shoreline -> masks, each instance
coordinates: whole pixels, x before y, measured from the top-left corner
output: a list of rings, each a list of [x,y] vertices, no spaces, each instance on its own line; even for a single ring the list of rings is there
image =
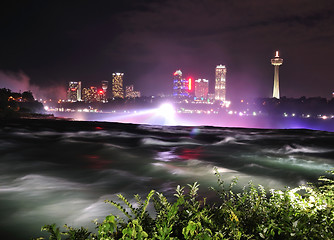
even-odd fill
[[[265,130],[273,129],[278,130],[296,130],[298,129],[319,131],[334,132],[334,119],[312,119],[297,117],[290,118],[270,116],[241,116],[221,115],[217,114],[208,116],[203,114],[175,114],[175,117],[178,121],[172,124],[159,124],[159,122],[147,122],[139,118],[128,118],[122,114],[106,113],[83,113],[79,116],[72,113],[58,115],[38,113],[21,113],[13,117],[1,117],[0,122],[2,126],[14,124],[20,122],[33,120],[63,122],[71,122],[71,128],[82,128],[94,129],[93,125],[103,125],[105,129],[116,124],[132,126],[139,125],[164,126],[171,127],[190,127],[194,128],[199,127],[228,128],[264,129]]]

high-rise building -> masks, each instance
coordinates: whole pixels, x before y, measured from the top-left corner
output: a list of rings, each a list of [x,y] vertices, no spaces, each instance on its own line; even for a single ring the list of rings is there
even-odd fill
[[[101,101],[103,102],[107,102],[107,98],[109,97],[108,94],[108,81],[103,80],[102,83],[102,90],[103,92],[101,97]]]
[[[217,66],[215,72],[215,100],[218,101],[222,101],[222,102],[226,101],[226,74],[227,70],[225,65],[221,65],[221,64]]]
[[[279,66],[282,65],[283,61],[283,59],[279,57],[279,51],[276,51],[276,54],[274,58],[272,60],[271,58],[271,63],[274,67],[274,79],[273,94],[273,98],[275,98],[279,99],[280,98],[279,85]]]
[[[81,101],[81,81],[77,82],[72,82],[72,80],[69,84],[67,92],[67,101],[73,102],[80,101]]]
[[[88,102],[86,103],[94,102],[98,101],[98,94],[97,87],[93,87],[93,86],[89,88],[83,88],[82,93],[82,97],[83,101]]]
[[[104,92],[106,92],[108,88],[108,81],[104,80],[102,82],[102,88]]]
[[[174,72],[173,77],[173,96],[176,97],[187,97],[189,96],[188,87],[188,82],[184,77],[183,79],[181,70],[178,70]]]
[[[206,99],[208,95],[209,83],[209,81],[205,79],[199,79],[195,80],[195,97],[198,98],[202,98]]]
[[[124,98],[123,85],[123,79],[124,73],[113,73],[112,76],[112,96],[115,98]]]

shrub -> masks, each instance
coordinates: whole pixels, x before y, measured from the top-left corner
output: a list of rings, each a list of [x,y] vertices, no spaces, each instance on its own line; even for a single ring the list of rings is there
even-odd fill
[[[166,239],[332,239],[334,235],[334,213],[333,209],[334,181],[323,177],[319,178],[318,186],[311,185],[298,187],[293,189],[287,188],[283,190],[271,190],[267,192],[261,185],[257,187],[250,183],[243,188],[242,192],[236,193],[232,189],[237,182],[235,178],[227,188],[220,174],[216,172],[218,179],[218,189],[214,189],[220,200],[214,204],[207,204],[205,198],[199,199],[198,194],[199,186],[198,182],[186,187],[176,186],[175,201],[171,202],[161,193],[151,190],[144,202],[137,194],[135,198],[139,207],[135,207],[121,194],[117,197],[122,201],[123,205],[111,200],[105,201],[116,208],[126,217],[122,218],[112,214],[107,216],[102,223],[97,223],[97,233],[93,234],[84,228],[77,229],[66,226],[66,231],[62,232],[54,224],[45,226],[41,229],[50,233],[50,239],[61,239],[67,237],[66,239],[155,239],[161,240]],[[155,218],[148,213],[147,208],[152,199],[155,211]]]

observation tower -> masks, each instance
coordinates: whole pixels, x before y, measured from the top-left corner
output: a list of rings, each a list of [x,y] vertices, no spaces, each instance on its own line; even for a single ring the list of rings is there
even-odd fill
[[[273,98],[277,98],[278,99],[280,98],[279,87],[279,66],[282,65],[283,61],[283,59],[279,57],[279,51],[276,51],[276,53],[275,57],[271,59],[271,63],[274,67],[274,79],[273,94]]]

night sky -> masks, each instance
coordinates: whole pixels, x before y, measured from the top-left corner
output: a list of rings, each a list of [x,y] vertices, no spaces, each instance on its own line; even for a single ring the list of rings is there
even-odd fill
[[[0,87],[12,88],[14,91],[31,89],[37,96],[63,97],[68,81],[82,81],[83,86],[100,85],[101,80],[111,80],[111,72],[124,72],[124,85],[132,85],[144,95],[170,94],[172,90],[172,73],[180,68],[186,77],[210,79],[210,91],[213,91],[214,73],[216,65],[222,64],[227,66],[227,98],[231,100],[253,97],[270,97],[272,93],[273,77],[273,67],[269,62],[278,49],[284,61],[280,69],[280,86],[281,96],[294,97],[309,97],[318,96],[330,98],[334,88],[334,1],[294,0],[287,1],[265,0],[240,1],[234,0],[166,0],[144,1],[140,0],[104,1],[11,1],[0,3]]]

